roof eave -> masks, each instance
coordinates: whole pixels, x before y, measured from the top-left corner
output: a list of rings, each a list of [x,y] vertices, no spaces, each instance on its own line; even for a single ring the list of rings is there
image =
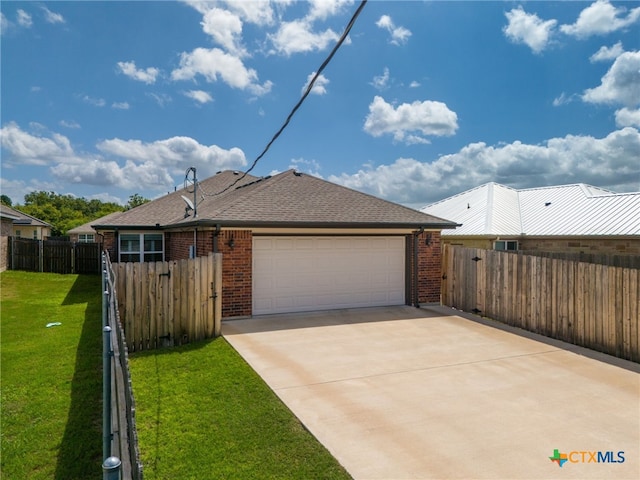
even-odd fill
[[[275,221],[251,221],[229,220],[201,219],[164,226],[165,229],[176,228],[213,227],[219,226],[228,228],[232,227],[241,228],[263,228],[267,227],[278,228],[334,228],[365,229],[435,229],[439,230],[444,229],[454,229],[461,225],[453,223],[419,222],[395,222],[391,223],[379,222],[325,222],[303,221],[285,221],[281,222]]]

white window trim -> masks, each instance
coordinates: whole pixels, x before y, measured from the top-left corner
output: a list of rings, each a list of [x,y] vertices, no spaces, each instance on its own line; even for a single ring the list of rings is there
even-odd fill
[[[162,253],[162,261],[164,261],[165,254],[164,250],[165,246],[165,237],[163,232],[153,231],[120,231],[118,237],[118,260],[122,262],[122,257],[123,253],[126,255],[131,255],[137,253],[139,254],[138,262],[145,262],[144,257],[145,253]],[[124,235],[139,235],[139,239],[140,251],[136,252],[122,252],[121,237]],[[147,234],[161,235],[162,239],[162,251],[144,251],[144,235],[149,235]]]
[[[91,233],[82,233],[78,234],[78,241],[81,243],[91,243],[95,242],[95,235]]]
[[[493,249],[497,251],[518,251],[519,247],[519,242],[516,240],[495,240],[493,243]],[[500,242],[504,244],[505,248],[503,249],[498,249],[496,248],[496,244]],[[508,249],[507,247],[509,243],[515,243],[516,248],[514,249]]]

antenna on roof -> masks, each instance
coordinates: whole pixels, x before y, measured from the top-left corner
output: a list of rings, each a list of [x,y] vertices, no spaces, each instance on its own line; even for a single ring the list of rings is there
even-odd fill
[[[187,205],[185,209],[185,218],[189,217],[189,211],[193,211],[194,218],[197,217],[197,182],[196,167],[190,167],[186,170],[184,184],[184,189],[189,193],[193,193],[193,202],[187,197],[183,195],[181,196]]]

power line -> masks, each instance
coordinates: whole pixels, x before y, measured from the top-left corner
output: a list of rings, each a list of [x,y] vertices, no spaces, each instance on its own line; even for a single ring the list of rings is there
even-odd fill
[[[302,96],[293,108],[280,128],[275,134],[260,154],[253,162],[249,169],[244,172],[241,176],[228,186],[219,192],[208,196],[214,196],[219,195],[227,191],[233,187],[243,179],[254,169],[257,164],[267,152],[275,141],[289,124],[292,118],[310,93],[317,79],[346,39],[356,20],[367,2],[367,0],[362,0],[360,4],[347,25],[343,33],[330,53],[321,65],[307,86]]]

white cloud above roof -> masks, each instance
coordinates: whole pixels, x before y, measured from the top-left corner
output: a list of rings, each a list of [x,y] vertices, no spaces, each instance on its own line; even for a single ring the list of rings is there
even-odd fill
[[[528,14],[521,6],[505,13],[509,24],[502,29],[508,39],[517,44],[524,44],[531,48],[534,53],[541,53],[548,45],[551,39],[553,31],[558,21],[554,19],[544,21],[535,14]]]
[[[376,23],[378,27],[388,31],[391,36],[390,43],[394,45],[402,45],[406,43],[409,39],[412,34],[411,31],[404,27],[395,25],[392,19],[389,15],[382,15]]]
[[[622,42],[618,42],[611,47],[603,46],[594,54],[590,58],[590,62],[605,61],[614,60],[624,52]]]
[[[142,82],[149,85],[155,83],[160,71],[154,67],[149,67],[145,69],[138,69],[134,61],[122,62],[122,61],[117,63],[117,65],[119,72],[134,80]]]
[[[629,10],[625,6],[615,7],[607,0],[598,0],[583,10],[574,24],[560,26],[560,30],[565,34],[575,36],[579,38],[585,38],[594,35],[604,35],[622,29],[629,27],[635,23],[640,19],[640,7],[633,8]],[[631,1],[629,5],[635,5]]]
[[[602,78],[601,85],[585,91],[582,97],[584,101],[592,103],[619,104],[629,107],[633,107],[640,104],[640,51],[625,52],[618,56],[609,70]]]
[[[392,134],[395,141],[409,143],[428,143],[426,136],[449,136],[454,134],[458,127],[456,113],[450,110],[445,103],[427,100],[422,102],[416,101],[410,104],[404,103],[396,107],[388,103],[381,96],[375,96],[369,107],[369,113],[365,120],[364,131],[373,136],[377,137],[387,134]]]

